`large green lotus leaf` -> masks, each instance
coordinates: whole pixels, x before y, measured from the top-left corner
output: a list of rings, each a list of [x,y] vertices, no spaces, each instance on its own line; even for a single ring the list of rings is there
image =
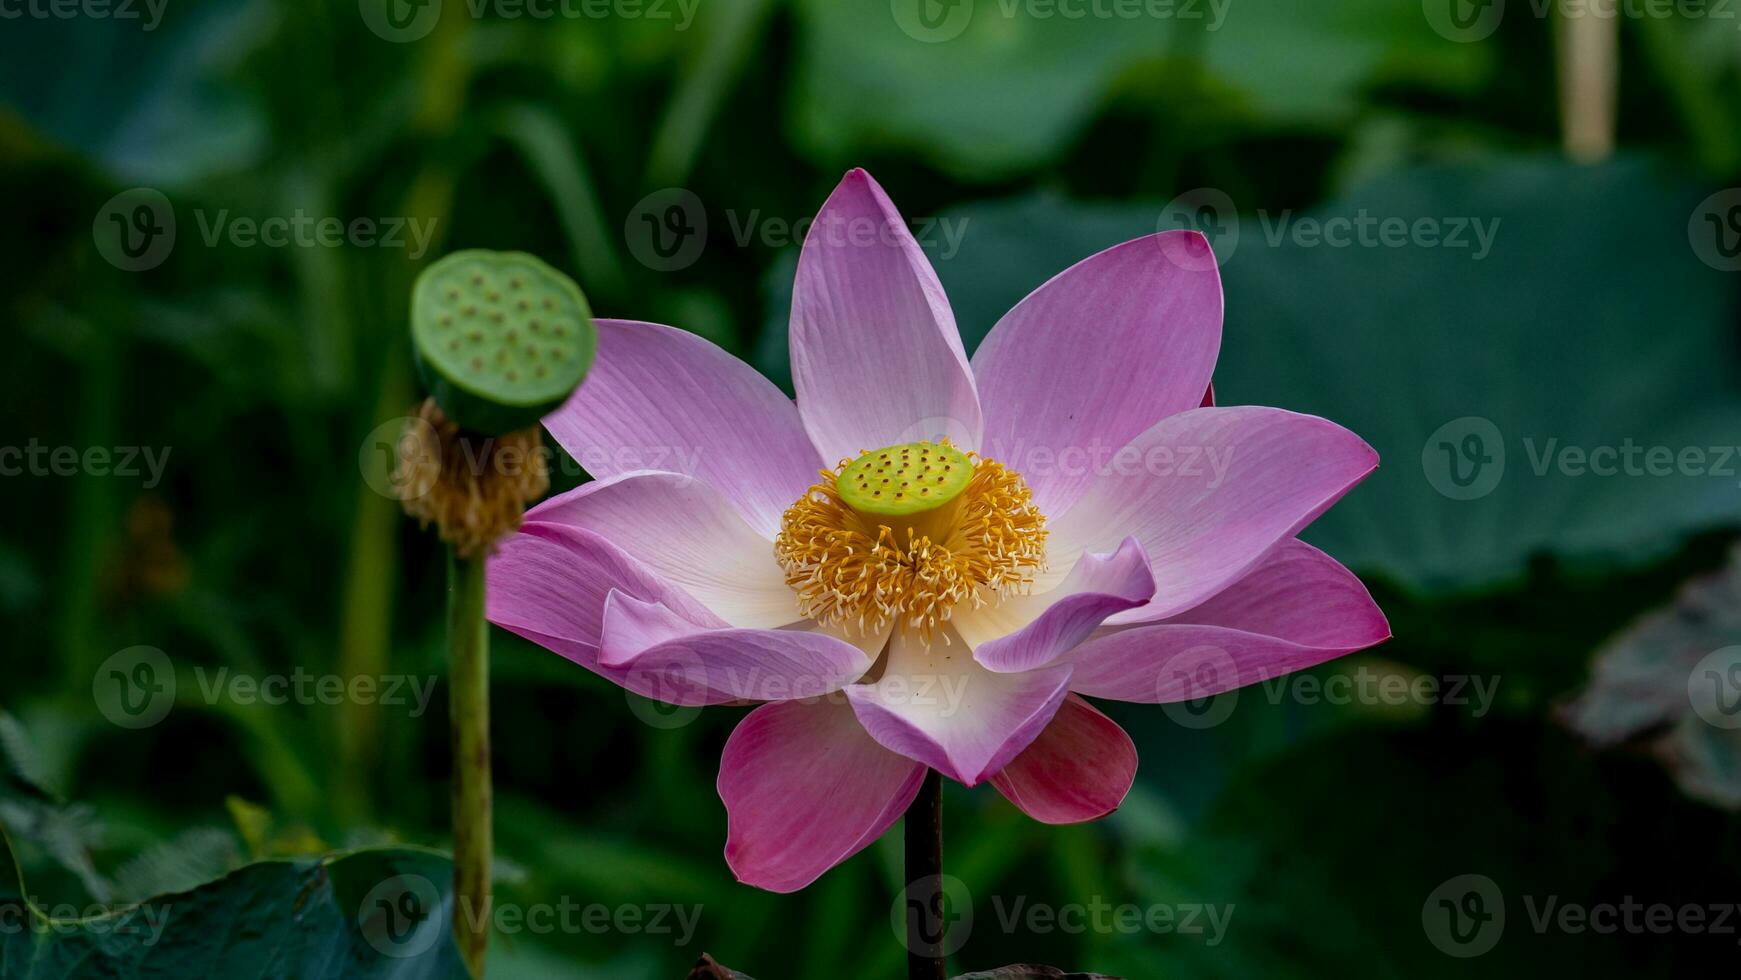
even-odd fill
[[[1466,91],[1484,78],[1492,65],[1491,46],[1454,42],[1434,32],[1419,3],[1384,0],[1346,0],[1336,3],[1303,3],[1296,0],[1221,0],[1228,8],[1217,29],[1206,33],[1202,54],[1215,80],[1233,92],[1241,109],[1263,119],[1304,124],[1330,124],[1349,119],[1358,108],[1362,91],[1376,82],[1406,83],[1450,91]]]
[[[267,137],[259,110],[238,87],[223,83],[238,62],[274,24],[270,9],[261,2],[226,3],[203,0],[185,5],[142,2],[110,5],[113,16],[8,19],[7,57],[0,59],[0,103],[18,113],[52,142],[73,149],[122,179],[168,185],[188,185],[215,173],[235,171],[257,162]]]
[[[921,150],[943,167],[981,179],[992,173],[1019,169],[1060,153],[1094,113],[1115,74],[1135,62],[1165,58],[1175,22],[1150,18],[1135,20],[1036,18],[1023,13],[1004,15],[1011,0],[873,0],[861,3],[801,0],[797,5],[801,29],[796,76],[795,118],[799,142],[830,165],[844,165],[862,150],[896,146]],[[937,19],[934,29],[918,18],[922,12]]]
[[[1293,0],[881,0],[858,3],[801,0],[795,117],[799,141],[830,166],[846,165],[867,151],[894,146],[921,152],[942,168],[975,181],[1033,166],[1064,153],[1110,95],[1122,85],[1138,93],[1177,86],[1176,77],[1141,70],[1146,66],[1200,60],[1208,68],[1203,89],[1187,96],[1197,105],[1214,98],[1228,110],[1267,120],[1316,126],[1351,118],[1363,89],[1376,82],[1401,81],[1454,90],[1466,89],[1483,76],[1491,53],[1481,45],[1453,43],[1434,33],[1418,6],[1385,0],[1303,3]]]
[[[1733,277],[1704,263],[1689,240],[1689,225],[1706,193],[1655,164],[1634,160],[1594,168],[1528,159],[1416,170],[1374,180],[1311,212],[1268,212],[1218,224],[1227,320],[1215,387],[1222,403],[1272,405],[1332,418],[1366,438],[1381,453],[1381,469],[1305,534],[1353,566],[1431,592],[1479,587],[1515,576],[1536,553],[1641,564],[1672,550],[1690,531],[1741,524],[1741,460],[1734,452],[1741,413],[1741,368]],[[940,233],[928,247],[970,350],[1010,306],[1051,275],[1103,247],[1177,224],[1173,210],[1158,203],[1082,204],[1038,197],[964,207],[943,217],[966,225],[954,255]],[[1313,235],[1336,217],[1358,220],[1430,221],[1441,243],[1388,245],[1369,224],[1368,245],[1333,232],[1341,248]],[[770,315],[758,361],[776,380],[789,381],[785,344],[791,259],[770,272]],[[1575,454],[1614,448],[1617,475],[1597,476]],[[1675,454],[1667,475],[1651,475],[1646,446]],[[1702,450],[1701,464],[1682,467],[1680,452]]]
[[[1741,465],[1720,447],[1741,442],[1741,368],[1733,277],[1702,262],[1687,231],[1704,192],[1641,160],[1588,169],[1549,160],[1495,166],[1434,169],[1373,181],[1321,210],[1318,217],[1428,219],[1442,243],[1339,248],[1298,239],[1294,223],[1271,245],[1282,216],[1246,226],[1224,273],[1229,315],[1216,388],[1226,402],[1272,404],[1333,418],[1367,438],[1380,451],[1383,466],[1352,498],[1313,527],[1313,536],[1346,561],[1424,588],[1471,586],[1514,575],[1537,553],[1639,564],[1673,549],[1691,531],[1741,522]],[[1491,246],[1483,256],[1473,222],[1485,222]],[[1643,453],[1673,454],[1673,466],[1657,466]],[[1464,247],[1451,247],[1449,234],[1461,227]],[[1688,449],[1704,454],[1703,462],[1681,459]]]
[[[404,980],[466,977],[451,937],[451,861],[434,852],[408,848],[363,849],[319,859],[267,861],[249,865],[209,884],[96,915],[34,903],[4,837],[0,839],[0,980],[59,980],[70,977],[126,977],[141,980],[244,976],[306,980],[341,977]]]
[[[1133,977],[1347,977],[1351,950],[1360,958],[1359,977],[1398,978],[1470,977],[1472,964],[1486,977],[1613,975],[1679,977],[1702,946],[1718,957],[1732,955],[1735,937],[1702,930],[1678,934],[1671,945],[1640,927],[1602,930],[1560,926],[1560,909],[1623,903],[1676,907],[1731,893],[1738,882],[1732,862],[1708,858],[1735,821],[1672,793],[1658,773],[1636,762],[1595,758],[1554,726],[1541,721],[1487,723],[1446,738],[1442,731],[1352,730],[1249,769],[1223,794],[1213,812],[1182,841],[1134,847],[1125,872],[1138,907],[1175,910],[1181,929],[1127,933],[1098,967]],[[1487,918],[1451,918],[1457,911]]]

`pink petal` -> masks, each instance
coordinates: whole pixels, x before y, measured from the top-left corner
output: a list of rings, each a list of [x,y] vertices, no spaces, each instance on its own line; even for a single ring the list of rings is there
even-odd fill
[[[727,498],[699,479],[674,473],[644,471],[627,473],[588,484],[539,504],[528,513],[527,522],[565,524],[594,532],[630,554],[666,580],[677,585],[733,626],[756,628],[780,627],[803,620],[795,595],[774,557],[772,541],[753,528]]]
[[[957,614],[953,621],[958,633],[973,647],[975,659],[986,668],[1001,673],[1027,671],[1046,665],[1085,639],[1110,616],[1146,604],[1154,595],[1155,583],[1146,554],[1135,538],[1127,538],[1113,555],[1084,554],[1061,586],[1046,593],[1008,598],[997,605]]]
[[[1133,784],[1137,768],[1137,755],[1133,742],[1119,725],[1074,694],[1065,700],[1054,718],[1037,739],[991,780],[997,790],[1032,818],[1047,824],[1069,824],[1102,818],[1118,808]]]
[[[814,697],[831,692],[861,677],[873,662],[857,647],[823,633],[795,630],[715,629],[689,621],[663,604],[642,601],[614,589],[605,602],[599,662],[605,667],[643,675],[666,694],[659,699],[676,704],[711,704],[723,700],[784,700]]]
[[[599,344],[597,359],[584,384],[570,400],[543,421],[555,440],[593,476],[602,480],[637,470],[664,470],[699,477],[726,495],[755,529],[770,539],[778,528],[780,515],[814,482],[822,462],[806,436],[794,405],[767,379],[705,339],[671,327],[631,321],[598,320]]]
[[[858,717],[871,736],[888,749],[925,764],[966,785],[973,786],[1001,769],[1033,741],[1052,717],[1068,690],[1070,670],[1066,665],[1023,673],[994,673],[978,665],[959,637],[945,647],[940,636],[928,650],[906,629],[898,629],[892,637],[883,674],[876,683],[852,685],[844,690]]]
[[[790,701],[761,706],[743,719],[726,742],[717,785],[729,817],[725,859],[739,881],[774,892],[796,892],[879,837],[903,814],[919,790],[926,767],[885,750],[870,738],[846,705],[826,699],[810,702]]]
[[[673,703],[666,675],[602,665],[600,646],[607,597],[616,591],[646,602],[663,603],[691,623],[725,626],[704,607],[596,534],[563,525],[526,525],[521,532],[507,537],[487,563],[486,616],[488,620],[550,650],[638,694]],[[733,700],[725,694],[709,695],[707,704]],[[693,697],[693,691],[685,685],[683,697]]]
[[[1232,585],[1205,602],[1164,620],[1168,622],[1220,626],[1273,636],[1284,636],[1297,642],[1333,646],[1349,643],[1364,646],[1389,635],[1387,621],[1362,582],[1332,557],[1299,539],[1289,539],[1274,547],[1256,567]],[[1127,617],[1115,616],[1113,626]],[[1150,621],[1139,617],[1132,622]]]
[[[1049,547],[1052,562],[1071,561],[1082,551],[1107,551],[1127,535],[1136,536],[1152,560],[1157,587],[1155,598],[1143,611],[1146,618],[1170,616],[1205,601],[1252,569],[1276,543],[1289,539],[1377,467],[1377,454],[1355,434],[1326,420],[1270,407],[1195,408],[1164,420],[1138,438],[1077,505],[1051,525]]]
[[[1163,623],[1107,628],[1065,658],[1075,669],[1071,689],[1083,694],[1120,700],[1161,703],[1204,697],[1299,670],[1384,641],[1391,635],[1387,621],[1359,580],[1323,553],[1296,540],[1276,548],[1257,569],[1207,602]]]
[[[972,361],[986,421],[982,451],[1024,474],[1043,513],[1062,514],[1093,484],[1096,465],[1163,419],[1202,404],[1218,354],[1222,325],[1222,289],[1215,262],[1177,262],[1169,253],[1184,249],[1208,254],[1209,243],[1197,232],[1170,231],[1130,241],[1091,256],[1053,277],[1007,312],[978,349]]]
[[[793,379],[804,424],[824,460],[830,464],[884,446],[947,435],[966,449],[978,446],[982,419],[973,379],[946,297],[932,269],[895,207],[868,174],[855,168],[846,175],[822,207],[805,239],[796,273],[790,328]]]

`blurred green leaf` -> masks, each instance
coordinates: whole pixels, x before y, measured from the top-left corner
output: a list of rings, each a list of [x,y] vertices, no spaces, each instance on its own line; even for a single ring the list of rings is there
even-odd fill
[[[800,142],[828,169],[844,168],[860,154],[898,147],[919,150],[941,167],[966,178],[981,181],[1051,159],[1069,146],[1104,99],[1112,78],[1132,63],[1165,58],[1177,22],[1153,18],[1135,20],[1036,18],[1006,0],[896,0],[895,4],[797,0],[800,31],[794,114]]]
[[[66,917],[60,909],[36,906],[4,840],[0,838],[0,908],[16,923],[29,927],[0,929],[0,979],[47,980],[75,975],[179,978],[201,976],[412,978],[464,978],[466,974],[451,946],[450,862],[434,852],[405,849],[362,850],[319,859],[252,864],[211,883],[82,917]]]
[[[1563,712],[1564,719],[1576,731],[1599,747],[1616,747],[1635,740],[1644,744],[1689,794],[1731,809],[1741,809],[1741,582],[1741,580],[1741,549],[1735,550],[1726,569],[1690,584],[1668,606],[1647,616],[1595,653],[1590,684]]]
[[[124,180],[153,185],[186,186],[213,175],[241,170],[257,161],[269,139],[260,109],[228,81],[246,53],[265,39],[274,22],[270,6],[260,0],[232,3],[205,0],[186,4],[127,5],[130,16],[89,17],[39,16],[8,21],[7,57],[0,59],[0,104],[12,106],[51,137],[93,159]]]
[[[1482,79],[1493,63],[1489,46],[1455,42],[1435,34],[1419,3],[1399,3],[1392,0],[1345,0],[1335,3],[1302,3],[1295,0],[1218,0],[1225,12],[1218,26],[1208,32],[1203,47],[1205,62],[1218,84],[1230,89],[1238,106],[1263,120],[1283,124],[1328,124],[1346,121],[1358,113],[1365,90],[1376,83],[1407,83],[1442,91],[1468,91]],[[1206,9],[1217,5],[1201,0]]]
[[[1224,795],[1203,825],[1182,844],[1134,852],[1126,870],[1145,908],[1166,907],[1179,927],[1122,934],[1102,967],[1136,976],[1212,978],[1344,976],[1350,950],[1359,950],[1362,977],[1412,979],[1468,976],[1467,947],[1436,945],[1425,916],[1438,914],[1438,890],[1460,876],[1479,875],[1489,880],[1505,911],[1496,943],[1476,960],[1484,976],[1584,975],[1679,976],[1703,955],[1727,956],[1734,936],[1682,934],[1671,944],[1640,930],[1560,929],[1550,911],[1565,904],[1725,902],[1738,883],[1726,823],[1689,801],[1662,797],[1660,777],[1643,767],[1599,766],[1569,738],[1540,721],[1486,727],[1448,740],[1428,731],[1354,731],[1297,750],[1246,772]],[[1657,830],[1672,825],[1699,831],[1678,839],[1664,839]],[[1195,906],[1196,931],[1182,929],[1184,908]],[[1213,929],[1210,908],[1223,925]]]

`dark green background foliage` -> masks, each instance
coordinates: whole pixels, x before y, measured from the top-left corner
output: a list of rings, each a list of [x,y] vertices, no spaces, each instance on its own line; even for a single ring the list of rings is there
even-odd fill
[[[0,912],[39,927],[0,933],[0,978],[88,973],[451,976],[445,936],[424,957],[380,957],[356,925],[376,882],[409,872],[444,883],[447,791],[439,550],[384,494],[382,429],[418,397],[405,340],[408,287],[423,264],[454,248],[525,249],[575,277],[599,314],[672,323],[711,338],[783,382],[793,238],[847,167],[867,166],[924,235],[970,347],[1022,295],[1073,261],[1210,204],[1228,304],[1220,399],[1323,413],[1378,447],[1384,466],[1307,534],[1366,579],[1393,620],[1393,642],[1307,675],[1479,680],[1493,701],[1324,704],[1293,684],[1223,695],[1224,723],[1195,729],[1158,707],[1112,706],[1138,742],[1143,770],[1125,809],[1095,826],[1042,828],[985,789],[947,794],[947,867],[970,887],[974,922],[959,969],[1031,960],[1136,977],[1674,975],[1735,951],[1734,934],[1575,931],[1534,921],[1545,903],[1706,905],[1741,900],[1741,733],[1704,724],[1687,706],[1688,665],[1741,638],[1731,547],[1741,516],[1736,475],[1597,476],[1532,465],[1545,446],[1721,447],[1741,433],[1741,350],[1736,277],[1701,260],[1700,204],[1741,172],[1741,31],[1720,18],[1627,17],[1619,25],[1619,150],[1605,162],[1572,163],[1560,151],[1554,19],[1516,2],[1488,39],[1457,44],[1432,30],[1433,0],[1234,0],[1214,17],[1042,18],[1024,4],[978,2],[958,37],[915,41],[883,0],[716,0],[538,20],[449,2],[427,36],[396,44],[366,27],[372,3],[173,0],[150,31],[137,19],[26,16],[0,21],[1,268],[0,447],[146,447],[169,454],[160,477],[24,471],[0,477],[0,827]],[[696,935],[616,926],[501,934],[492,949],[494,976],[674,978],[704,950],[760,979],[897,975],[898,834],[789,897],[735,885],[721,857],[725,816],[712,787],[720,748],[741,708],[676,717],[505,634],[497,639],[494,699],[502,902],[701,909]],[[352,698],[275,706],[204,693],[217,677],[282,675],[406,676],[434,686],[428,711]],[[434,231],[428,250],[347,244],[271,247],[208,234],[218,220],[406,218]],[[1446,956],[1422,924],[1441,882],[1484,874],[1506,898],[1504,935],[1480,960]],[[1225,935],[1005,926],[1017,906],[1232,907]],[[99,709],[107,662],[137,645],[164,651],[178,683],[167,717],[140,731],[117,726]],[[1501,433],[1508,467],[1491,494],[1456,501],[1428,478],[1440,426],[1476,415]],[[133,187],[162,193],[178,223],[174,249],[143,272],[116,267],[105,202]],[[1300,234],[1301,223],[1364,215],[1481,223],[1492,242],[1329,245]],[[676,268],[644,258],[644,197],[685,187],[707,217],[704,247]],[[147,950],[98,920],[48,924],[39,915],[169,902],[180,918]],[[563,459],[559,486],[586,478]]]

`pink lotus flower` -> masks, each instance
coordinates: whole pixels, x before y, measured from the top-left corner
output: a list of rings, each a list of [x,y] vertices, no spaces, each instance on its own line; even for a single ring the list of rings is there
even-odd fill
[[[727,861],[741,881],[777,892],[797,890],[876,839],[909,807],[929,767],[970,787],[987,780],[1033,819],[1059,824],[1101,818],[1119,805],[1133,782],[1137,755],[1129,737],[1085,698],[1157,703],[1196,698],[1304,668],[1388,638],[1387,622],[1353,574],[1294,536],[1376,467],[1376,453],[1354,434],[1324,419],[1263,407],[1202,407],[1220,344],[1223,294],[1207,241],[1192,232],[1164,232],[1107,249],[1054,276],[1001,318],[970,363],[939,281],[887,196],[864,171],[849,172],[824,205],[801,250],[789,323],[796,404],[752,369],[696,335],[649,323],[601,320],[597,366],[575,397],[545,421],[552,435],[598,479],[535,508],[490,565],[489,619],[633,691],[684,705],[759,701],[727,741],[717,786],[728,813]]]

